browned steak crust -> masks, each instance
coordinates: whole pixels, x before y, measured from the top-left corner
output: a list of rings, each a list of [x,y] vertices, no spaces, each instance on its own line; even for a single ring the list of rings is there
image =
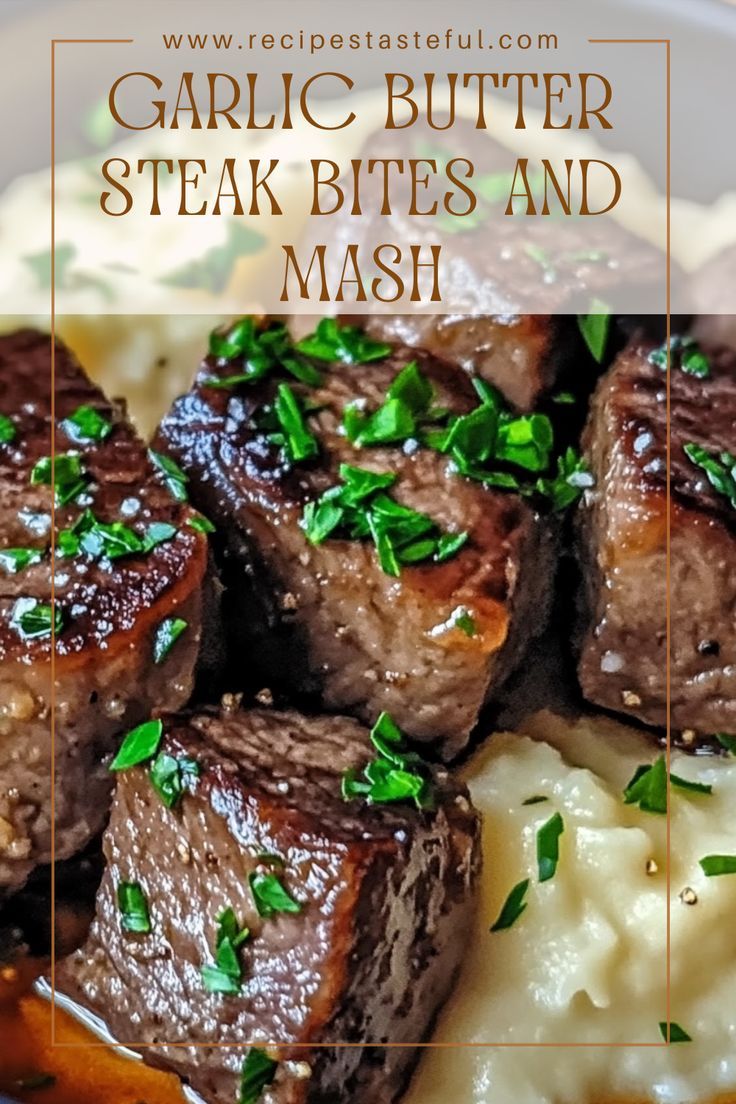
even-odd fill
[[[154,705],[177,707],[189,698],[200,633],[202,583],[207,559],[206,538],[186,526],[190,508],[174,500],[149,461],[146,450],[120,408],[114,407],[88,379],[70,352],[58,343],[55,352],[55,388],[51,388],[51,348],[48,336],[24,330],[0,339],[0,412],[13,421],[15,439],[0,446],[0,498],[3,516],[2,549],[37,547],[43,554],[42,560],[14,573],[0,566],[0,888],[20,885],[35,864],[51,860],[53,819],[56,858],[66,858],[82,848],[102,827],[107,815],[111,785],[106,765],[120,732],[141,720]],[[52,450],[52,400],[54,404],[56,454],[79,451],[86,471],[83,498],[55,508],[56,533],[73,525],[86,503],[101,522],[122,521],[140,534],[153,522],[175,525],[176,535],[147,553],[109,561],[84,555],[62,556],[57,547],[52,580],[52,487],[30,482],[32,468]],[[52,663],[51,633],[29,638],[16,626],[19,599],[33,599],[48,606],[53,595],[63,620]],[[90,405],[114,426],[104,440],[81,443],[70,438],[61,423],[82,404]],[[159,666],[152,661],[153,637],[163,618],[174,615],[187,621],[188,629]],[[53,814],[51,785],[52,723],[54,732],[56,782]]]
[[[382,1048],[384,1042],[412,1044],[422,1040],[453,982],[470,929],[473,889],[479,866],[478,821],[464,791],[438,772],[434,812],[403,804],[366,806],[361,800],[341,800],[341,773],[363,765],[373,756],[365,729],[352,720],[255,710],[166,718],[162,751],[198,761],[199,777],[190,776],[181,804],[170,810],[158,798],[143,766],[121,773],[104,845],[108,865],[97,900],[97,916],[86,945],[58,967],[57,985],[103,1017],[121,1042],[170,1044],[142,1051],[146,1060],[173,1069],[213,1104],[233,1104],[247,1044],[278,1045],[281,1062],[273,1089],[263,1097],[272,1104],[303,1104],[348,1099],[354,1104],[390,1103],[398,1097],[417,1056],[410,1046]],[[240,952],[242,983],[235,995],[207,992],[199,971],[212,960],[218,914],[229,906],[252,933]],[[302,911],[259,916],[249,885],[250,873],[273,870]],[[115,894],[121,882],[139,883],[148,902],[151,934],[124,932]],[[284,865],[269,866],[262,854],[279,855]],[[241,1046],[201,1049],[207,1042]],[[346,1048],[329,1047],[336,1042],[365,1044]]]
[[[529,638],[544,629],[553,567],[553,550],[548,528],[520,496],[491,490],[451,472],[447,457],[426,448],[355,448],[340,431],[344,407],[353,400],[365,401],[369,410],[379,406],[400,369],[414,359],[433,384],[438,405],[462,413],[478,404],[466,374],[420,351],[397,348],[384,360],[366,364],[326,366],[321,387],[293,386],[320,411],[309,419],[322,447],[320,460],[288,468],[254,421],[273,398],[274,382],[249,384],[234,392],[212,389],[205,380],[222,370],[208,357],[190,393],[177,401],[160,426],[158,446],[169,451],[189,474],[192,501],[219,526],[220,558],[236,677],[295,694],[317,694],[324,707],[350,711],[371,723],[385,709],[410,736],[433,743],[446,759],[464,748],[482,705],[515,664]],[[308,542],[299,523],[303,505],[336,483],[342,461],[375,472],[395,472],[399,479],[390,492],[400,503],[431,516],[444,531],[470,533],[465,547],[446,563],[404,567],[398,579],[381,571],[373,546],[366,542],[330,539],[317,547]],[[463,634],[452,618],[466,608],[478,628],[474,636]],[[228,365],[226,374],[243,371],[237,359]]]
[[[581,509],[580,543],[586,584],[587,619],[579,670],[583,691],[590,700],[609,708],[630,713],[652,725],[666,725],[666,622],[667,576],[666,556],[667,414],[665,370],[649,361],[652,344],[634,341],[621,355],[597,388],[584,443],[598,484]],[[727,498],[712,487],[703,471],[686,454],[683,447],[692,442],[715,454],[736,448],[736,360],[731,353],[711,357],[711,376],[702,380],[684,372],[675,358],[671,374],[671,716],[673,727],[703,733],[736,732],[736,512]]]

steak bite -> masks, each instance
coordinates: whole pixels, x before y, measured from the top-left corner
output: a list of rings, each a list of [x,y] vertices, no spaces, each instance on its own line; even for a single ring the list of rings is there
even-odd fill
[[[517,663],[528,640],[544,628],[553,567],[553,544],[547,527],[524,498],[456,475],[446,455],[421,445],[414,436],[366,448],[351,443],[343,419],[359,420],[380,408],[402,370],[414,363],[425,386],[431,385],[434,408],[463,415],[477,408],[478,401],[467,375],[421,351],[372,346],[374,359],[358,364],[326,364],[312,386],[292,380],[292,390],[302,407],[314,454],[290,464],[274,441],[269,420],[279,393],[275,376],[227,387],[227,377],[243,380],[244,358],[205,361],[190,393],[178,400],[160,426],[159,443],[187,472],[193,502],[217,524],[220,565],[227,593],[223,606],[230,636],[231,683],[313,698],[328,709],[347,710],[370,723],[385,709],[412,738],[431,743],[445,759],[457,754],[466,744],[482,705]],[[388,521],[410,531],[418,515],[434,532],[416,531],[416,541],[400,563],[380,539],[353,539],[372,524],[363,506],[364,483],[377,479],[384,491],[374,499]],[[356,495],[357,507],[344,509],[346,522],[319,540],[325,494]],[[430,552],[419,555],[428,537]]]
[[[337,286],[347,246],[355,242],[366,257],[382,242],[396,243],[408,256],[409,248],[420,248],[426,262],[431,245],[441,244],[441,313],[377,313],[372,303],[369,315],[345,313],[349,320],[362,322],[370,336],[424,349],[488,380],[519,410],[533,410],[553,388],[577,389],[594,369],[577,329],[575,314],[588,312],[595,300],[611,304],[616,314],[616,289],[626,289],[627,300],[645,312],[663,311],[666,270],[665,255],[609,218],[506,217],[504,213],[512,190],[522,196],[514,201],[517,214],[525,210],[522,176],[516,176],[517,155],[468,123],[458,119],[449,145],[438,132],[416,124],[408,131],[380,132],[368,139],[362,157],[431,160],[437,167],[417,205],[426,211],[437,201],[439,213],[434,217],[409,216],[413,191],[408,174],[391,179],[391,213],[382,213],[383,177],[378,171],[364,177],[361,193],[362,215],[353,215],[348,202],[331,219],[328,286]],[[467,218],[450,216],[443,207],[445,193],[453,190],[443,170],[455,158],[454,176],[465,183],[465,162],[470,161],[476,170],[466,184],[475,191],[479,204]],[[528,166],[528,180],[539,212],[546,194],[542,170]],[[323,219],[315,219],[313,231],[316,241],[324,241]],[[453,210],[467,209],[467,198],[458,192],[453,201]],[[553,213],[558,207],[552,183],[545,185]]]
[[[585,579],[586,620],[579,671],[583,692],[593,702],[658,726],[666,725],[666,618],[667,584],[666,551],[667,420],[665,348],[634,340],[598,385],[583,443],[598,485],[587,495],[580,516],[580,548]],[[736,358],[732,352],[707,357],[688,338],[672,340],[671,401],[671,722],[690,742],[695,734],[736,733],[736,484],[733,473],[736,444]]]
[[[97,899],[97,913],[86,945],[57,967],[57,986],[104,1019],[118,1041],[156,1046],[142,1051],[146,1060],[176,1071],[212,1104],[233,1104],[249,1046],[265,1049],[280,1061],[266,1102],[290,1104],[346,1099],[355,1104],[389,1103],[399,1096],[418,1054],[410,1046],[423,1040],[456,975],[470,928],[474,887],[479,865],[478,821],[465,793],[442,772],[425,772],[423,809],[410,802],[368,805],[362,797],[343,801],[340,787],[373,758],[367,731],[353,720],[255,709],[164,718],[161,741],[148,749],[156,758],[150,772],[142,764],[121,772],[104,845],[107,867]],[[163,756],[184,765],[181,797],[170,808],[152,785]],[[408,1044],[384,1049],[384,1042]]]
[[[118,734],[147,715],[153,706],[178,707],[189,698],[199,643],[203,581],[207,560],[206,537],[185,524],[193,512],[170,493],[122,411],[108,402],[61,343],[55,347],[55,427],[52,422],[50,338],[25,330],[0,339],[0,474],[3,522],[0,555],[0,892],[21,885],[35,864],[58,860],[80,851],[102,828],[107,816],[112,781],[107,768]],[[56,787],[51,797],[52,747],[55,753]],[[51,471],[52,433],[55,437],[56,463]],[[178,633],[180,638],[166,651],[167,638]],[[55,641],[52,676],[52,630]]]

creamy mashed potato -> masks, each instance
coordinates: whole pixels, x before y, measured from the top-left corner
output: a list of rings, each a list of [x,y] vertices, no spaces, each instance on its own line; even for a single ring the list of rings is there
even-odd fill
[[[596,1044],[663,1043],[658,1024],[666,1018],[667,874],[667,819],[623,803],[621,794],[637,767],[656,758],[650,743],[633,730],[605,719],[585,719],[572,726],[545,712],[524,726],[530,735],[498,734],[472,759],[463,773],[483,818],[484,874],[476,926],[460,983],[434,1034],[435,1041],[473,1043],[587,1043],[585,1048],[504,1047],[428,1049],[405,1104],[581,1104],[621,1098],[676,1104],[712,1100],[736,1085],[736,876],[705,877],[698,863],[705,854],[736,854],[736,760],[672,755],[672,771],[681,777],[713,785],[712,796],[673,790],[671,804],[671,1017],[694,1041],[665,1047],[608,1047]],[[556,876],[542,885],[537,882],[536,832],[557,811],[565,822]],[[512,886],[529,877],[528,909],[509,930],[489,933]],[[547,802],[524,806],[527,798],[544,795]]]

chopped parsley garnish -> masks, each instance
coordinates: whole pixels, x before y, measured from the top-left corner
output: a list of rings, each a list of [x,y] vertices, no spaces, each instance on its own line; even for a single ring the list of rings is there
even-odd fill
[[[552,478],[540,478],[536,485],[537,492],[549,498],[553,512],[562,511],[579,499],[584,490],[594,486],[595,481],[584,458],[580,457],[574,448],[568,447],[564,455],[557,458],[557,474]]]
[[[203,515],[199,514],[195,514],[187,519],[187,523],[194,531],[205,534],[211,533],[215,531],[215,525],[207,518]]]
[[[238,1099],[237,1104],[257,1104],[261,1097],[264,1089],[273,1082],[279,1062],[270,1058],[263,1049],[252,1047],[243,1061]]]
[[[302,526],[309,542],[321,545],[328,537],[354,539],[371,539],[375,545],[380,565],[384,573],[397,577],[403,564],[413,564],[431,560],[436,563],[443,562],[456,554],[467,540],[467,533],[443,533],[430,517],[398,503],[385,492],[396,480],[396,476],[389,473],[375,473],[343,464],[338,471],[343,483],[329,489],[318,500],[307,503],[303,511]]]
[[[667,779],[665,759],[663,755],[654,764],[639,766],[631,780],[624,791],[624,800],[626,804],[638,804],[642,811],[658,814],[667,814]]]
[[[129,555],[146,554],[159,544],[169,540],[177,533],[176,527],[164,522],[153,523],[148,527],[144,536],[140,536],[129,527],[121,522],[106,523],[99,521],[91,510],[87,508],[77,519],[71,528],[62,530],[58,533],[57,548],[61,556],[74,556],[83,552],[95,559],[103,558],[113,560]]]
[[[143,723],[132,730],[126,735],[121,746],[109,767],[110,771],[118,771],[127,769],[151,759],[156,754],[163,735],[163,722],[159,719],[153,719]]]
[[[160,664],[167,656],[176,641],[187,628],[187,621],[180,618],[165,618],[158,626],[154,637],[153,650],[154,663]]]
[[[599,364],[603,363],[610,333],[611,323],[611,316],[609,306],[596,298],[591,304],[589,314],[577,316],[578,327],[592,356]]]
[[[725,450],[718,453],[711,453],[696,443],[688,443],[683,446],[685,453],[691,462],[703,470],[714,489],[728,499],[732,507],[736,510],[736,456]]]
[[[318,324],[314,332],[301,340],[296,345],[297,351],[318,360],[351,364],[361,364],[383,359],[391,353],[391,346],[383,342],[377,341],[367,336],[359,326],[341,325],[335,318],[324,318]]]
[[[667,777],[665,756],[660,756],[654,764],[639,766],[624,792],[625,804],[638,804],[641,810],[657,814],[667,814]],[[671,773],[670,780],[673,787],[686,792],[708,795],[712,794],[712,786],[708,784],[692,782]]]
[[[345,409],[344,424],[348,439],[359,447],[388,443],[402,442],[417,436],[421,423],[429,418],[434,389],[422,374],[415,361],[411,361],[401,371],[387,390],[385,402],[373,413],[368,415],[363,414],[354,403]]]
[[[453,623],[454,627],[460,630],[467,636],[471,638],[475,637],[478,632],[477,624],[472,616],[467,609],[461,607],[458,615],[454,617]]]
[[[296,914],[301,912],[303,906],[293,898],[283,885],[278,875],[256,871],[250,874],[248,879],[256,908],[260,917],[269,918],[278,913],[289,913]]]
[[[112,430],[112,424],[93,407],[83,404],[78,407],[70,416],[62,421],[61,427],[68,436],[77,443],[96,442],[104,440]]]
[[[151,923],[147,900],[140,884],[136,882],[123,882],[119,883],[117,890],[117,900],[123,929],[130,932],[147,934],[151,932]]]
[[[710,376],[711,365],[708,357],[700,348],[696,340],[691,336],[672,335],[669,342],[669,361],[674,366],[679,366],[682,371],[697,378],[704,379]],[[653,350],[648,357],[649,363],[663,370],[667,370],[668,362],[668,348],[666,342],[661,346]]]
[[[294,462],[299,462],[316,456],[319,451],[318,441],[308,428],[306,423],[302,404],[289,385],[281,382],[278,387],[273,409],[282,433],[274,434],[272,439],[283,446],[290,460]]]
[[[537,856],[539,881],[544,882],[554,878],[559,860],[559,840],[564,830],[564,822],[562,816],[556,812],[537,832]]]
[[[736,736],[723,733],[717,733],[714,737],[721,746],[729,753],[736,756]]]
[[[13,442],[17,435],[16,428],[10,417],[4,414],[0,414],[0,444],[8,444]]]
[[[0,550],[0,567],[4,569],[8,574],[16,574],[31,565],[39,563],[43,557],[43,553],[40,549],[34,548],[7,548]]]
[[[188,480],[187,476],[172,458],[149,449],[148,455],[153,464],[163,476],[164,483],[174,498],[181,502],[186,502],[188,498],[186,487]]]
[[[550,799],[546,796],[542,795],[534,795],[522,801],[522,806],[532,806],[541,803],[547,802]]]
[[[152,786],[163,803],[169,808],[173,808],[184,794],[184,777],[198,777],[200,773],[200,767],[196,760],[186,757],[176,757],[161,751],[151,764],[149,776]]]
[[[370,804],[388,803],[406,800],[413,800],[418,808],[431,808],[433,804],[432,787],[420,756],[406,747],[404,735],[389,715],[383,711],[371,731],[370,738],[378,754],[364,767],[361,775],[355,770],[346,771],[342,781],[342,796],[345,801],[360,797]]]
[[[736,874],[736,856],[720,855],[709,855],[700,860],[699,863],[705,875],[710,877]]]
[[[209,387],[228,389],[261,379],[275,371],[284,370],[295,378],[311,386],[318,386],[321,380],[320,372],[297,352],[285,324],[274,321],[262,329],[253,316],[246,316],[238,321],[226,331],[215,330],[210,336],[209,352],[219,360],[230,361],[241,357],[244,363],[243,371],[231,376],[220,377],[216,376],[208,377],[203,381]]]
[[[671,773],[670,780],[673,787],[683,791],[697,794],[710,795],[713,791],[712,785],[704,783],[693,782]]]
[[[495,923],[491,926],[490,931],[495,932],[510,929],[526,909],[528,903],[525,899],[530,883],[529,879],[525,879],[516,885],[510,892]]]
[[[663,1039],[667,1042],[673,1044],[691,1042],[691,1038],[680,1025],[674,1022],[659,1022],[659,1029]]]
[[[26,640],[44,637],[61,633],[64,625],[64,618],[62,610],[57,606],[54,610],[50,604],[41,603],[37,599],[29,597],[21,597],[15,602],[10,619],[11,626]]]
[[[239,992],[242,982],[242,967],[238,952],[243,943],[249,938],[250,933],[248,928],[241,928],[232,908],[228,907],[217,916],[218,926],[215,945],[215,965],[207,964],[201,968],[201,975],[205,988],[210,992],[218,992],[232,995]]]
[[[75,453],[63,453],[56,455],[52,463],[52,457],[44,457],[35,464],[31,472],[30,482],[34,485],[42,484],[53,485],[55,496],[56,504],[62,506],[69,503],[85,490],[87,483],[85,468],[80,457]]]

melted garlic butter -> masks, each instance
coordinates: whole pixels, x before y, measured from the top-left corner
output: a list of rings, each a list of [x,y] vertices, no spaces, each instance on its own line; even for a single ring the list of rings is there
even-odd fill
[[[476,1043],[662,1043],[658,1023],[666,1019],[666,819],[622,804],[621,793],[638,765],[652,759],[652,748],[637,733],[608,720],[583,720],[572,727],[550,714],[540,714],[525,727],[532,738],[511,734],[496,735],[464,770],[474,801],[483,815],[484,874],[476,926],[459,985],[435,1032],[434,1040]],[[736,876],[704,877],[697,860],[708,854],[736,854],[736,761],[672,755],[673,773],[713,785],[712,797],[673,791],[671,807],[671,1016],[694,1040],[669,1047],[511,1048],[445,1048],[427,1051],[404,1104],[582,1104],[619,1098],[681,1104],[718,1099],[736,1100]],[[557,810],[565,822],[556,876],[541,886],[536,881],[536,831]],[[527,909],[510,930],[489,933],[510,888],[525,877],[531,878]],[[534,795],[547,795],[548,802],[529,806],[521,804]],[[679,896],[687,887],[698,900],[686,905]]]

